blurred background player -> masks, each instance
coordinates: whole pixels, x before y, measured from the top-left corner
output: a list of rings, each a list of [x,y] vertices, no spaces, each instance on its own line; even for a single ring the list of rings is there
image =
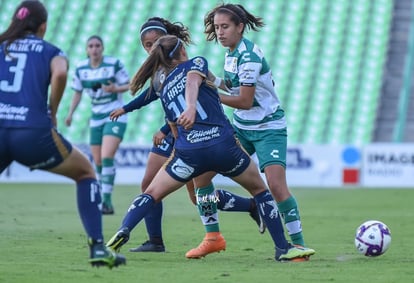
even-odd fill
[[[136,198],[130,206],[119,230],[106,245],[117,250],[128,241],[130,232],[142,219],[154,204],[189,181],[193,179],[198,192],[204,192],[197,196],[197,205],[203,217],[218,225],[217,215],[214,211],[215,201],[214,187],[211,179],[218,173],[231,178],[244,187],[253,195],[276,246],[275,259],[279,261],[288,261],[309,256],[315,253],[312,249],[294,247],[286,241],[284,230],[273,199],[262,179],[256,166],[249,156],[240,146],[234,135],[234,131],[224,112],[215,86],[207,80],[208,72],[208,62],[202,57],[196,57],[189,60],[183,42],[175,36],[167,35],[158,39],[147,59],[135,75],[131,83],[131,92],[134,94],[144,86],[148,80],[161,70],[166,74],[160,96],[165,113],[175,138],[174,150],[167,162],[159,171],[145,192]],[[220,232],[209,232],[200,245],[186,253],[186,258],[199,258],[213,252],[217,252],[225,249],[226,243]]]
[[[94,170],[88,159],[75,147],[70,144],[56,129],[56,114],[66,85],[68,65],[67,58],[59,48],[43,40],[47,27],[48,12],[40,1],[23,1],[15,10],[10,25],[0,36],[0,173],[4,171],[14,160],[33,170],[37,169],[44,170],[70,178],[76,182],[78,211],[88,238],[90,250],[90,263],[97,266],[105,265],[111,268],[125,263],[125,258],[105,247],[103,239],[102,226],[102,217],[99,207],[101,201],[100,186],[96,179]],[[50,84],[50,97],[48,101],[48,90]]]
[[[88,38],[86,48],[88,58],[82,61],[77,64],[71,87],[75,91],[69,111],[68,115],[65,121],[67,126],[71,126],[73,114],[80,103],[83,91],[84,91],[90,96],[92,105],[92,113],[89,124],[90,126],[90,148],[92,153],[93,159],[102,187],[103,200],[102,209],[102,214],[113,214],[114,210],[112,202],[112,195],[116,173],[116,168],[114,162],[114,157],[119,146],[124,136],[127,125],[127,116],[123,116],[117,121],[110,121],[109,116],[111,111],[123,105],[122,93],[127,92],[129,88],[129,76],[123,64],[120,60],[110,56],[103,56],[104,47],[102,39],[98,35],[94,35]]]
[[[149,155],[145,173],[141,185],[142,192],[144,192],[158,171],[167,160],[172,152],[174,144],[174,138],[170,130],[170,126],[166,123],[153,137],[154,144]],[[163,18],[157,17],[152,17],[143,24],[140,30],[141,43],[144,49],[149,53],[155,41],[163,35],[174,35],[181,39],[187,45],[191,43],[190,35],[187,27],[182,24],[177,22],[173,23]],[[149,239],[136,248],[130,249],[133,252],[165,252],[165,247],[162,236],[162,223],[163,206],[162,201],[156,203],[149,213],[144,217]],[[249,212],[249,214],[259,226],[259,232],[264,233],[265,229],[265,225],[261,219],[258,212],[253,198],[245,198],[224,190],[217,190],[217,208],[224,211],[238,211]],[[159,98],[159,94],[162,83],[159,79],[159,73],[157,76],[151,80],[151,88],[148,88],[128,104],[111,112],[110,116],[112,120],[116,120],[126,113],[137,110],[146,105]],[[186,184],[190,198],[195,205],[196,199],[193,181],[191,181]]]
[[[284,111],[281,107],[279,99],[275,92],[271,70],[262,52],[258,46],[243,36],[245,29],[249,28],[255,31],[264,25],[262,19],[251,14],[241,5],[235,4],[221,4],[206,14],[204,24],[208,41],[219,41],[221,45],[227,48],[224,63],[224,81],[219,78],[215,79],[217,85],[228,91],[230,95],[220,94],[221,102],[226,105],[235,108],[233,118],[233,126],[242,145],[250,155],[256,153],[261,171],[265,173],[268,186],[277,203],[292,241],[296,245],[305,246],[299,212],[296,200],[291,194],[287,186],[286,175],[287,128]]]

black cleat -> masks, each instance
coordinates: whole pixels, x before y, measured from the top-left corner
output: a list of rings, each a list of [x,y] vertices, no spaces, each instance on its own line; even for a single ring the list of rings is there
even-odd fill
[[[102,205],[102,214],[105,215],[113,215],[114,213],[114,209],[112,205],[108,205],[104,203]]]
[[[165,246],[162,244],[155,244],[151,242],[148,240],[138,247],[129,249],[130,252],[165,252]]]
[[[88,244],[90,248],[90,256],[89,263],[94,267],[106,266],[111,269],[114,267],[118,267],[119,265],[126,264],[126,259],[124,256],[113,251],[104,245],[103,242],[96,242],[98,241],[89,240]]]

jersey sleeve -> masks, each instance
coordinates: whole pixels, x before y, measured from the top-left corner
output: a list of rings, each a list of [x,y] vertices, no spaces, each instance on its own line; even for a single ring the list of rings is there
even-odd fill
[[[166,122],[160,129],[160,130],[164,135],[168,135],[171,131],[171,128],[169,124],[168,125],[168,121],[166,121]]]
[[[53,57],[59,56],[64,57],[67,61],[67,56],[64,51],[63,51],[58,47],[57,46],[52,44],[48,42],[47,43],[46,48],[51,51],[48,52],[49,55],[50,53],[50,58],[55,58]]]
[[[153,101],[158,99],[159,97],[158,96],[153,89],[147,88],[139,95],[127,104],[123,106],[124,111],[127,112],[132,112],[132,111],[140,109],[142,107],[147,105]]]
[[[81,80],[79,76],[79,72],[78,69],[76,69],[72,78],[71,87],[74,91],[81,92],[83,91],[83,88]]]
[[[238,75],[240,86],[255,86],[261,71],[262,67],[262,62],[260,57],[256,53],[249,51],[241,53],[239,58]]]
[[[191,61],[190,69],[189,69],[188,73],[195,72],[199,73],[201,76],[206,78],[208,75],[208,63],[206,59],[204,57],[198,56],[199,57],[194,57]]]
[[[117,84],[122,85],[129,83],[130,77],[129,79],[129,75],[124,65],[121,61],[118,60],[116,64],[115,73],[115,79]]]

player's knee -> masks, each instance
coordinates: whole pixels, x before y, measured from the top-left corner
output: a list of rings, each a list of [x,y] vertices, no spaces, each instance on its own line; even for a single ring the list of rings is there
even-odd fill
[[[165,196],[166,195],[162,188],[153,186],[149,186],[145,191],[145,194],[150,195],[153,199],[155,203],[156,203],[162,200]]]
[[[83,153],[76,149],[74,149],[71,153],[69,157],[64,161],[62,170],[64,171],[64,175],[73,179],[77,181],[87,178],[96,178],[96,173],[94,168],[91,163]]]

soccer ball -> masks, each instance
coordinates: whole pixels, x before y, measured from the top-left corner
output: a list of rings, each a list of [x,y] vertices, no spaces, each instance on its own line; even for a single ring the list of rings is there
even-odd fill
[[[383,222],[375,220],[370,220],[363,223],[357,228],[355,238],[355,244],[357,251],[366,256],[373,257],[379,256],[386,252],[390,245],[391,241],[391,234],[389,229]]]

